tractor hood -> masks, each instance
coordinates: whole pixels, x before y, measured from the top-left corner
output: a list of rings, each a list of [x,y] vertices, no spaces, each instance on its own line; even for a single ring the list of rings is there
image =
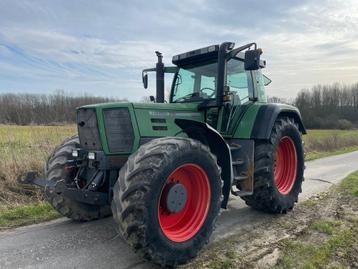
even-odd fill
[[[173,136],[178,134],[182,130],[174,123],[175,119],[188,119],[196,121],[204,121],[204,113],[198,110],[198,105],[193,103],[179,104],[171,103],[173,104],[157,103],[150,103],[146,104],[133,104],[135,114],[141,136]]]
[[[89,145],[95,143],[96,145],[96,150],[103,149],[106,154],[129,154],[136,150],[140,145],[154,138],[183,135],[180,127],[175,123],[175,119],[185,119],[202,122],[204,121],[204,112],[198,110],[198,104],[194,103],[123,103],[105,103],[101,104],[88,105],[78,108],[78,114],[77,119],[81,146]],[[91,139],[98,136],[94,143]]]

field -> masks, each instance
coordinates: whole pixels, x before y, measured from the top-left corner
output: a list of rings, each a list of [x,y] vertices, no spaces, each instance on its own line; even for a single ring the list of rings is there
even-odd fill
[[[34,170],[42,172],[44,164],[48,155],[56,145],[60,143],[65,138],[76,134],[76,125],[54,126],[30,126],[0,125],[0,212],[4,210],[13,210],[16,206],[42,201],[41,193],[35,188],[30,186],[21,186],[16,182],[16,178],[21,175],[30,170]],[[309,130],[308,135],[304,136],[306,155],[308,160],[325,156],[356,150],[358,150],[358,130]]]
[[[19,186],[16,182],[17,177],[30,170],[43,171],[43,167],[47,157],[56,144],[60,143],[63,139],[76,133],[76,128],[74,125],[58,126],[27,126],[5,125],[0,125],[0,207],[12,207],[17,205],[42,200],[38,191],[32,187],[24,186]]]
[[[303,137],[305,145],[306,160],[310,160],[327,156],[358,150],[358,130],[308,130],[308,134]]]

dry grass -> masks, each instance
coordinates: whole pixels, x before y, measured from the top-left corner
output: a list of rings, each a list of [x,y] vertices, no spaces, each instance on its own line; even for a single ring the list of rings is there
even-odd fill
[[[59,144],[63,139],[76,133],[76,128],[74,125],[58,126],[27,126],[5,125],[0,125],[0,207],[13,207],[20,204],[41,200],[39,192],[34,188],[30,186],[21,186],[16,183],[17,177],[30,170],[43,171],[43,167],[47,157],[55,145]]]
[[[307,135],[303,137],[305,142],[306,159],[309,160],[330,155],[342,153],[351,151],[358,150],[358,130],[309,130]]]

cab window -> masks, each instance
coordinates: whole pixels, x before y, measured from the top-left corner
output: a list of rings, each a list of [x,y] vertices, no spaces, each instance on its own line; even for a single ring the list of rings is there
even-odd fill
[[[216,97],[216,82],[217,62],[213,63],[205,64],[189,68],[180,68],[175,77],[172,94],[171,101],[174,102],[189,102],[202,101],[206,99],[211,99]]]
[[[227,66],[227,78],[226,85],[230,87],[230,92],[233,94],[234,98],[238,99],[240,104],[247,102],[249,100],[251,88],[249,84],[251,75],[249,71],[245,71],[244,66],[244,62],[236,58],[233,58],[228,61]]]

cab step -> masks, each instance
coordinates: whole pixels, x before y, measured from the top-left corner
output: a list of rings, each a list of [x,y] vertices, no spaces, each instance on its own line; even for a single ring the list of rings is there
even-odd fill
[[[233,143],[228,145],[230,146],[229,147],[231,151],[233,151],[241,149],[243,147],[239,144]]]
[[[248,176],[235,176],[233,177],[234,181],[235,182],[240,181],[244,181],[248,179]]]

